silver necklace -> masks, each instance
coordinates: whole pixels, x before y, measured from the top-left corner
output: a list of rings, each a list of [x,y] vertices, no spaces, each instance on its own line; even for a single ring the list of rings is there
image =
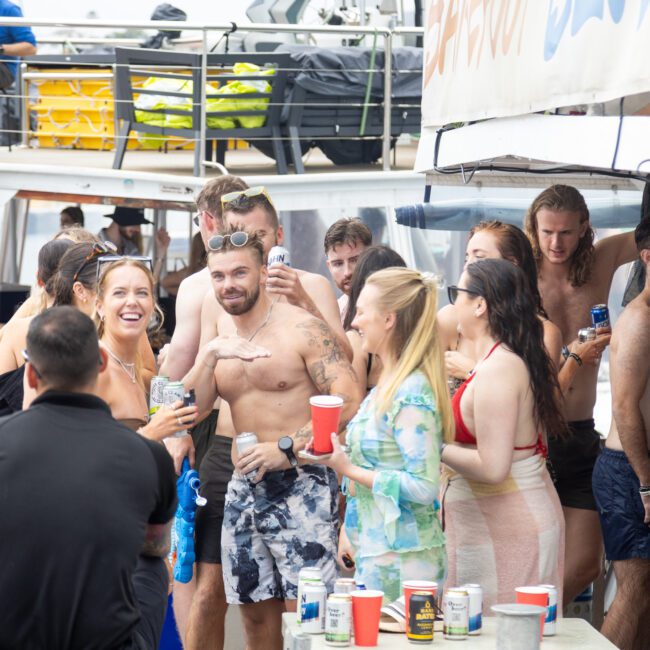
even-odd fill
[[[259,331],[267,325],[270,319],[271,315],[275,302],[273,302],[270,307],[266,317],[263,322],[259,325],[249,337],[243,337],[250,343],[254,337],[259,333]],[[236,331],[237,336],[240,336],[238,328]]]
[[[103,345],[106,350],[111,358],[115,360],[129,377],[132,383],[136,383],[136,378],[135,363],[129,363],[123,362],[104,342]]]

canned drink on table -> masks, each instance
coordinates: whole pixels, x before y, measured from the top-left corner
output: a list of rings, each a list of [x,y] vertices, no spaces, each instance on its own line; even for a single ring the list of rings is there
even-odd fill
[[[606,304],[599,304],[591,307],[591,318],[593,326],[597,329],[604,328],[610,328],[610,319],[609,312],[608,308]]]
[[[581,328],[578,332],[578,338],[579,342],[584,342],[596,339],[597,335],[596,328],[594,327],[589,327],[585,328]]]
[[[335,581],[334,590],[334,594],[349,594],[358,589],[355,579],[351,578],[340,578]]]
[[[273,246],[269,252],[267,262],[267,266],[270,267],[275,264],[283,264],[290,267],[291,265],[290,255],[289,251],[285,248],[281,246]]]
[[[351,595],[347,594],[333,594],[327,599],[325,625],[325,642],[327,646],[345,647],[350,646],[352,625],[352,604]]]
[[[547,584],[539,585],[539,586],[547,590],[548,590],[549,596],[547,608],[547,613],[544,621],[543,632],[543,636],[552,636],[556,634],[557,606],[558,592],[556,586]]]
[[[444,629],[444,635],[446,639],[462,640],[467,638],[468,634],[469,618],[469,597],[467,591],[459,588],[446,590],[443,601]]]
[[[421,591],[417,591],[410,594],[409,604],[407,638],[411,643],[432,643],[434,635],[435,609],[435,597],[429,592]]]
[[[255,433],[251,432],[242,432],[236,436],[235,440],[236,444],[238,457],[240,457],[244,450],[258,443],[258,439]],[[253,480],[257,474],[259,470],[254,470],[245,475],[248,480]]]
[[[293,637],[291,650],[311,650],[312,646],[312,641],[311,637],[307,634],[302,632],[296,632],[292,635]]]
[[[305,584],[322,582],[322,570],[318,567],[303,567],[299,572],[298,578],[297,595],[297,623],[301,625],[301,608],[303,591]]]
[[[164,386],[163,393],[164,406],[170,406],[178,401],[185,402],[185,390],[182,382],[169,382]],[[187,430],[180,430],[171,437],[182,437],[188,435]]]
[[[483,592],[481,586],[477,584],[465,584],[460,588],[468,592],[469,599],[468,622],[468,635],[478,635],[481,633],[482,625]]]
[[[164,388],[169,382],[169,376],[154,376],[151,381],[150,390],[150,394],[149,415],[152,416],[164,405]]]
[[[304,585],[302,590],[300,606],[301,626],[301,631],[311,634],[321,634],[325,632],[325,620],[327,596],[327,591],[323,582],[309,582]]]

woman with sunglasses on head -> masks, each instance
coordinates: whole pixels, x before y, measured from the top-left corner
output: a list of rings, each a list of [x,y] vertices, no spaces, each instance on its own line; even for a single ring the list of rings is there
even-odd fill
[[[353,350],[353,357],[352,364],[361,386],[366,386],[366,393],[376,385],[382,369],[381,362],[377,356],[364,351],[360,334],[352,325],[357,313],[357,302],[368,277],[376,271],[392,267],[406,267],[406,263],[398,253],[387,246],[380,245],[367,248],[360,256],[352,276],[349,296],[343,326]]]
[[[109,406],[114,417],[145,437],[159,441],[191,427],[197,414],[197,407],[184,407],[182,401],[178,401],[171,407],[162,407],[149,421],[148,412],[147,393],[141,371],[140,342],[155,311],[159,311],[154,298],[154,280],[150,269],[140,261],[128,258],[123,258],[102,266],[96,292],[96,315],[100,340],[109,357],[106,370],[99,375],[98,394]]]
[[[484,590],[484,606],[510,601],[517,586],[553,583],[562,594],[564,551],[564,519],[561,506],[546,466],[544,439],[547,433],[566,434],[567,426],[558,403],[558,386],[553,364],[543,344],[543,325],[537,314],[535,298],[529,289],[527,278],[521,269],[506,260],[486,259],[467,265],[457,286],[448,287],[449,300],[455,305],[460,334],[475,348],[479,360],[473,373],[458,389],[452,401],[456,433],[443,448],[440,459],[450,470],[443,493],[443,518],[447,542],[450,584],[480,583]]]
[[[506,259],[521,268],[526,278],[528,288],[533,297],[535,310],[542,323],[544,330],[544,344],[553,362],[559,365],[561,356],[562,340],[560,329],[549,320],[543,308],[537,284],[537,270],[531,246],[525,234],[517,226],[496,221],[485,221],[477,224],[470,231],[470,237],[467,244],[465,259],[466,265],[482,259]],[[475,356],[472,345],[462,336],[458,329],[458,320],[455,307],[448,304],[438,312],[437,320],[444,350],[450,390],[452,395],[470,374],[478,360]]]
[[[381,360],[382,370],[377,385],[368,395],[346,430],[350,455],[345,454],[335,434],[331,435],[334,451],[330,457],[319,461],[354,483],[354,497],[348,499],[344,524],[339,539],[339,561],[345,564],[345,554],[355,559],[357,577],[370,589],[382,589],[388,602],[397,599],[402,593],[401,582],[406,579],[442,580],[445,573],[445,543],[438,516],[439,451],[444,432],[452,432],[453,426],[437,330],[433,324],[437,302],[437,285],[432,278],[410,269],[388,268],[370,275],[357,301],[354,326],[360,333],[365,353],[375,355]]]

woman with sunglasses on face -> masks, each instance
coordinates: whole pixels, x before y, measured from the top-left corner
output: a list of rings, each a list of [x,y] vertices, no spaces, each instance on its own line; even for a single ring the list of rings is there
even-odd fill
[[[535,299],[522,270],[506,260],[486,259],[467,265],[458,285],[447,288],[450,300],[455,306],[460,334],[475,348],[479,360],[472,375],[459,387],[452,401],[455,424],[455,436],[443,448],[440,459],[450,469],[443,492],[443,518],[447,542],[450,584],[480,583],[484,590],[484,606],[511,601],[516,587],[524,585],[553,584],[562,594],[564,550],[564,520],[561,506],[546,466],[544,439],[547,431],[562,435],[568,431],[557,400],[558,387],[553,365],[543,345],[543,325],[537,314]]]
[[[381,589],[390,602],[401,595],[401,582],[406,579],[441,580],[445,572],[445,543],[438,516],[439,451],[444,432],[453,430],[452,420],[436,326],[433,324],[437,301],[437,286],[433,279],[409,269],[389,268],[374,273],[367,280],[357,302],[357,313],[353,324],[362,337],[364,352],[379,356],[383,367],[377,385],[368,395],[346,430],[350,456],[343,452],[336,435],[332,435],[334,451],[330,458],[320,461],[354,483],[355,497],[348,499],[344,524],[339,538],[339,561],[345,563],[344,554],[354,557],[357,577],[370,589]]]
[[[154,281],[151,271],[141,262],[126,257],[102,266],[96,294],[96,315],[100,340],[109,357],[107,369],[99,375],[98,394],[109,406],[114,417],[145,437],[160,441],[192,426],[197,413],[196,406],[183,407],[182,401],[178,401],[171,407],[162,407],[149,421],[147,395],[141,372],[141,360],[139,354],[139,345],[155,310],[159,311],[153,295]]]
[[[525,234],[516,226],[496,221],[484,221],[471,228],[465,256],[466,265],[482,259],[506,259],[521,268],[526,278],[528,287],[533,297],[535,310],[542,323],[544,330],[544,344],[553,362],[559,366],[561,356],[562,338],[559,328],[549,320],[543,308],[537,284],[537,270],[531,246]],[[478,360],[475,356],[473,346],[458,332],[458,320],[455,307],[448,304],[440,310],[437,317],[442,342],[445,353],[445,360],[449,381],[450,391],[452,395],[470,374]]]

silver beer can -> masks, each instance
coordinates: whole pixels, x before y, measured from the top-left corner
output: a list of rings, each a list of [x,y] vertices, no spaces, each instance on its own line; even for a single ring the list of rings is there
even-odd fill
[[[329,646],[345,647],[350,645],[352,629],[352,599],[350,594],[332,594],[327,600],[326,607],[325,630],[325,644]]]
[[[469,599],[468,626],[468,635],[480,635],[482,628],[483,591],[481,586],[477,584],[465,584],[460,588],[468,592]]]
[[[557,610],[558,591],[554,585],[547,584],[539,585],[539,586],[547,590],[548,590],[549,596],[546,615],[543,628],[543,636],[552,636],[556,634]]]
[[[468,637],[469,619],[469,595],[465,589],[456,588],[446,591],[443,598],[444,632],[445,639],[464,639]]]
[[[185,402],[185,390],[182,382],[168,382],[163,389],[163,402],[165,406],[170,406],[178,401]],[[180,430],[171,437],[182,437],[188,435],[187,430]]]
[[[169,382],[169,376],[154,376],[151,381],[150,392],[149,415],[152,416],[164,405],[164,388]]]
[[[258,443],[258,439],[255,433],[251,432],[242,432],[236,436],[235,442],[237,448],[238,458],[247,449]],[[254,470],[246,474],[246,478],[252,481],[258,473],[258,470]]]
[[[302,632],[294,632],[293,635],[292,646],[292,650],[311,650],[312,646],[312,641],[311,637],[307,634]]]
[[[301,631],[311,634],[321,634],[325,632],[327,591],[323,581],[306,583],[303,588],[300,601]]]
[[[578,333],[578,338],[579,342],[584,342],[596,339],[597,335],[596,329],[593,327],[588,327],[584,328],[581,328]]]
[[[290,267],[291,263],[290,254],[288,250],[282,246],[278,246],[276,245],[270,250],[268,255],[267,266],[270,267],[276,264],[283,264]]]

